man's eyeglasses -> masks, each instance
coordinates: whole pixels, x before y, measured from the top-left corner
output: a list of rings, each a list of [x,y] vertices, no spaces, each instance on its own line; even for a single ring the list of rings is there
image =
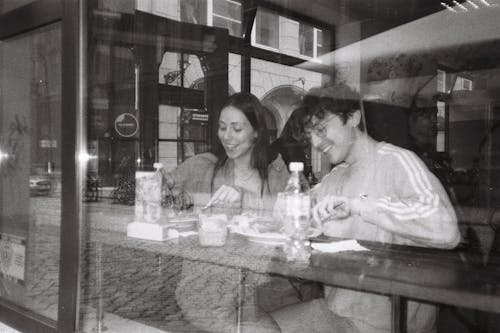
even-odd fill
[[[305,136],[309,139],[311,139],[313,133],[314,134],[319,138],[323,138],[326,136],[327,132],[326,125],[327,127],[328,122],[334,118],[335,116],[331,115],[333,116],[328,117],[325,119],[311,126],[305,128]]]

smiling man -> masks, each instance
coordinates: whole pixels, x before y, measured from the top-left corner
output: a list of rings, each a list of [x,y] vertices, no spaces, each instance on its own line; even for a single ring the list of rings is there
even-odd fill
[[[457,245],[460,239],[455,212],[444,189],[438,180],[415,154],[408,150],[383,142],[376,141],[366,133],[361,100],[358,93],[345,84],[313,90],[304,98],[304,104],[308,110],[305,120],[306,132],[314,148],[322,152],[334,166],[313,191],[319,201],[313,209],[313,217],[322,224],[325,235],[354,239],[428,247],[451,248]],[[391,309],[388,297],[338,288],[325,287],[325,298],[279,310],[271,315],[283,332],[391,332],[390,317]],[[435,332],[437,308],[428,304],[408,302],[408,332]]]

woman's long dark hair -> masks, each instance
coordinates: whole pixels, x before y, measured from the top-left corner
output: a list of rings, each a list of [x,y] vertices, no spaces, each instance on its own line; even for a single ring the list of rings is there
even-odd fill
[[[224,105],[221,110],[227,107],[231,106],[243,112],[243,113],[250,123],[253,129],[258,133],[251,154],[251,167],[257,169],[261,180],[261,196],[263,193],[264,185],[267,184],[268,191],[270,191],[268,183],[268,166],[270,162],[269,155],[269,136],[264,114],[264,108],[256,96],[250,93],[240,92],[230,96]],[[214,179],[217,173],[224,165],[228,159],[226,152],[219,139],[213,153],[216,155],[217,159],[212,176],[211,183],[211,188],[213,192]]]

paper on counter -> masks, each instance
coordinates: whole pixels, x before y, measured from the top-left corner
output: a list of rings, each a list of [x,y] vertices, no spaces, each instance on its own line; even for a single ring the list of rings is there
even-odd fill
[[[196,231],[188,231],[180,232],[174,229],[169,229],[167,233],[167,239],[172,239],[182,237],[186,237],[194,235],[196,235],[199,233]]]
[[[355,240],[344,240],[342,241],[337,241],[329,243],[317,243],[313,242],[311,245],[312,248],[321,252],[329,253],[333,253],[349,251],[367,251],[370,250],[362,246]]]

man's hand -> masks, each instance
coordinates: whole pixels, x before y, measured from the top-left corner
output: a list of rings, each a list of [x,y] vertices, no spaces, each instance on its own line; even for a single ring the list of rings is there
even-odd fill
[[[320,224],[324,221],[328,219],[334,219],[338,220],[346,218],[352,214],[351,205],[351,201],[349,198],[341,196],[328,195],[317,203],[312,210],[313,217],[316,222]]]

